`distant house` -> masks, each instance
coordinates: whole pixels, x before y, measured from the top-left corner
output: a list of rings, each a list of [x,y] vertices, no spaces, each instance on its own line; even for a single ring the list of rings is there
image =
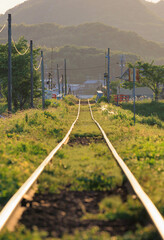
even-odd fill
[[[69,84],[69,87],[71,91],[71,93],[73,92],[77,92],[75,91],[79,90],[80,86],[80,84]]]
[[[92,85],[90,86],[96,85],[100,85],[104,83],[104,80],[86,80],[84,83],[84,85]]]

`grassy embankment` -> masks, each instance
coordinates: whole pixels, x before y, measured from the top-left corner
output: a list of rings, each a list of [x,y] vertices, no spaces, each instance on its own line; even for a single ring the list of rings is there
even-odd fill
[[[49,109],[44,111],[39,109],[27,110],[13,114],[11,118],[0,119],[0,136],[1,134],[0,150],[0,209],[7,201],[28,177],[44,159],[48,154],[58,143],[62,139],[76,117],[77,111],[77,106],[70,106],[70,101],[65,102],[65,101],[52,105]]]
[[[102,103],[97,105],[93,106],[93,112],[95,117],[103,127],[114,146],[120,155],[127,164],[139,181],[145,190],[159,208],[164,215],[163,202],[164,170],[163,163],[163,156],[164,158],[163,147],[164,138],[163,119],[161,109],[158,113],[157,107],[154,108],[156,122],[149,121],[149,115],[147,108],[137,116],[137,123],[135,127],[133,125],[133,115],[131,111]],[[120,170],[114,161],[106,146],[101,141],[101,136],[95,125],[91,122],[87,105],[83,107],[80,119],[77,125],[74,129],[70,141],[71,145],[67,145],[61,150],[60,150],[55,158],[54,164],[48,167],[46,172],[41,177],[39,191],[55,193],[60,191],[66,187],[68,191],[73,190],[80,191],[84,190],[91,191],[101,190],[103,191],[108,190],[109,191],[123,184],[124,178]],[[150,223],[144,227],[139,224],[146,220],[142,205],[135,199],[131,195],[127,196],[127,201],[123,202],[119,196],[112,195],[112,197],[103,199],[99,205],[99,213],[95,214],[84,213],[83,219],[100,219],[109,220],[122,219],[127,221],[137,219],[136,229],[135,232],[128,232],[121,236],[110,237],[108,233],[102,232],[100,233],[97,227],[85,231],[77,232],[73,235],[66,235],[61,238],[73,240],[77,239],[90,240],[88,239],[103,240],[110,239],[123,240],[134,239],[138,240],[145,239],[159,239]],[[44,235],[37,232],[31,233],[23,230],[20,227],[18,231],[11,235],[6,233],[0,239],[42,239],[49,239]],[[84,139],[88,139],[90,145],[80,144],[75,140],[79,138]],[[122,108],[131,108],[131,105],[125,104]],[[141,104],[138,111],[141,110],[144,105]],[[99,142],[95,144],[95,139]],[[162,107],[163,109],[163,103],[160,103]],[[143,112],[145,116],[142,116]]]
[[[164,186],[164,102],[162,101],[158,103],[152,103],[148,102],[142,103],[137,103],[136,107],[136,111],[138,114],[136,117],[136,124],[137,125],[133,126],[133,114],[131,110],[133,109],[132,104],[123,104],[121,109],[117,107],[110,105],[106,105],[106,110],[102,111],[101,109],[103,104],[100,105],[100,108],[96,109],[95,113],[95,117],[100,123],[106,132],[109,138],[116,149],[120,155],[126,163],[130,168],[141,184],[152,199],[158,206],[163,214],[164,216],[164,207],[163,209],[164,201],[162,198]],[[132,109],[130,110],[124,110],[126,109]]]

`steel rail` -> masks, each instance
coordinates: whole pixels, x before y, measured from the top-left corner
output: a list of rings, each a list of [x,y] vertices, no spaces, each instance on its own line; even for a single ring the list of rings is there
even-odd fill
[[[30,189],[36,181],[47,165],[51,160],[56,153],[62,146],[67,140],[69,136],[73,129],[73,128],[77,121],[79,117],[80,111],[80,101],[79,99],[79,104],[77,117],[75,121],[73,123],[70,129],[64,138],[50,153],[46,158],[40,165],[27,180],[13,196],[8,202],[5,206],[0,213],[0,231],[4,228],[12,215],[14,211],[17,207],[23,198],[24,196]]]
[[[89,100],[88,101],[92,120],[94,121],[100,130],[108,146],[114,157],[120,166],[130,183],[134,191],[140,200],[147,211],[153,222],[155,226],[163,240],[164,240],[164,219],[154,204],[148,196],[143,190],[141,186],[136,179],[132,173],[124,162],[118,154],[117,152],[109,140],[106,134],[98,122],[94,119],[91,107]]]

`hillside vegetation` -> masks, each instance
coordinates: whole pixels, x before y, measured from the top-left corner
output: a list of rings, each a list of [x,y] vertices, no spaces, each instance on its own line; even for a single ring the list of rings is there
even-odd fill
[[[70,45],[85,46],[94,47],[104,49],[109,47],[113,50],[122,51],[136,54],[142,56],[148,57],[159,58],[164,56],[164,48],[157,43],[145,40],[134,32],[120,31],[119,29],[112,27],[99,23],[87,23],[80,25],[76,26],[72,26],[66,27],[54,24],[25,25],[13,25],[12,30],[14,39],[18,39],[20,36],[24,36],[28,40],[33,40],[35,44],[42,46],[51,47],[58,47],[66,45]],[[7,28],[0,34],[0,40],[4,43],[7,39]]]
[[[117,27],[123,29],[134,31],[138,33],[147,39],[152,40],[159,41],[163,41],[164,37],[163,29],[164,21],[156,15],[151,10],[147,8],[145,4],[139,0],[119,0],[115,1],[111,0],[66,0],[47,0],[46,2],[43,0],[28,0],[22,4],[12,9],[2,16],[0,16],[0,23],[2,23],[7,19],[7,15],[9,12],[12,14],[13,22],[18,24],[23,23],[29,24],[48,23],[55,23],[65,25],[76,25],[88,22],[99,22],[104,23],[108,25]]]
[[[85,47],[69,46],[65,46],[57,49],[53,49],[47,48],[43,48],[45,57],[45,76],[48,77],[48,72],[52,72],[52,77],[56,79],[56,74],[57,64],[59,65],[60,73],[60,77],[64,72],[64,59],[67,58],[67,77],[68,83],[83,83],[87,79],[104,79],[104,74],[107,70],[107,63],[105,59],[105,50],[93,48],[94,47]],[[120,64],[120,58],[121,52],[113,51],[111,53],[111,79],[112,81],[116,79],[116,77],[120,76],[121,72],[119,62]],[[126,61],[134,63],[138,60],[137,56],[133,54],[124,53],[126,58]],[[124,66],[124,70],[128,67]],[[96,94],[96,88],[95,91],[93,94]]]

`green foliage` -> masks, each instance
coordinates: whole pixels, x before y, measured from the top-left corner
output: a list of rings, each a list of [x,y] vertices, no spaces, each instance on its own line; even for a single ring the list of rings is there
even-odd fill
[[[36,168],[44,159],[51,150],[57,145],[60,140],[67,132],[70,127],[70,124],[75,120],[77,112],[77,106],[69,106],[63,102],[62,102],[57,112],[55,108],[49,109],[45,111],[32,109],[17,113],[10,118],[0,120],[0,132],[1,136],[0,149],[0,180],[1,178],[0,185],[0,209],[7,201],[18,189],[27,179]],[[65,111],[66,107],[70,110]],[[59,115],[62,113],[63,118]]]
[[[7,103],[4,101],[0,101],[0,114],[4,113],[4,111],[5,113],[8,107]]]
[[[95,190],[102,191],[107,189],[111,190],[112,189],[114,185],[114,181],[112,180],[116,177],[112,176],[107,177],[104,173],[97,171],[98,172],[94,172],[90,173],[90,176],[84,176],[77,178],[77,180],[79,183],[79,184],[84,190],[95,191]]]
[[[9,130],[6,130],[7,135],[9,133],[13,134],[14,133],[19,133],[19,134],[23,132],[24,130],[24,123],[21,124],[17,123],[16,123],[14,127]]]
[[[56,116],[49,112],[45,111],[44,110],[44,114],[46,118],[51,118],[52,120],[56,120],[57,122],[57,120]]]
[[[105,232],[100,232],[98,227],[94,227],[88,230],[82,231],[75,231],[74,235],[70,235],[66,234],[60,239],[64,240],[112,240],[110,236],[111,235]]]
[[[45,107],[47,108],[51,105],[51,101],[47,99],[45,101]]]
[[[136,198],[136,200],[132,199],[132,196],[128,196],[128,197],[127,201],[123,203],[123,202],[120,197],[121,196],[112,196],[109,198],[105,198],[100,204],[100,212],[105,214],[104,215],[105,219],[112,220],[121,219],[133,221],[134,223],[137,221],[143,222],[143,216],[145,221],[146,218],[146,212],[144,209],[144,208]]]
[[[77,98],[75,96],[71,95],[68,95],[62,99],[69,105],[72,106],[76,104],[77,102]]]
[[[86,212],[83,217],[83,220],[124,221],[130,221],[136,230],[128,232],[124,234],[111,237],[108,233],[100,231],[97,227],[83,231],[76,231],[72,235],[66,234],[60,238],[64,240],[88,239],[103,240],[111,239],[124,240],[149,240],[160,239],[152,225],[144,225],[147,221],[147,216],[143,207],[134,195],[127,196],[127,200],[118,196],[118,191],[124,183],[124,178],[119,167],[111,155],[107,147],[101,139],[100,133],[97,127],[92,121],[88,110],[88,106],[82,106],[79,121],[73,130],[70,144],[65,145],[54,157],[53,163],[47,166],[44,173],[39,177],[39,191],[43,192],[57,193],[65,189],[76,191],[100,191],[111,190],[111,196],[103,198],[99,205],[99,212],[93,214]],[[11,119],[2,120],[0,131],[2,138],[0,145],[0,163],[1,167],[0,174],[0,186],[1,190],[0,195],[0,200],[3,205],[9,198],[39,164],[51,149],[57,145],[58,135],[63,134],[67,131],[76,116],[78,105],[69,106],[65,101],[61,101],[59,109],[50,109],[45,111],[35,110],[30,110],[23,113],[19,113]],[[163,164],[164,153],[163,151],[164,135],[163,128],[159,129],[155,126],[140,123],[143,117],[147,118],[151,117],[149,106],[141,103],[138,106],[138,111],[143,115],[137,116],[137,123],[135,127],[127,123],[131,119],[133,114],[129,111],[115,106],[102,103],[98,105],[93,105],[95,119],[100,123],[119,154],[139,181],[143,188],[150,196],[163,215],[164,207],[164,203],[162,194],[163,188]],[[17,238],[23,240],[32,238],[38,240],[46,238],[46,233],[45,235],[35,230],[31,232],[25,229],[23,230],[18,229],[13,233],[4,232],[0,235],[0,239],[12,239]],[[6,131],[11,131],[13,136],[10,138],[6,138]],[[156,103],[156,111],[153,115],[160,116],[159,110]],[[102,105],[106,107],[106,115],[102,114]],[[34,120],[35,124],[29,124],[30,120]],[[85,140],[78,143],[75,141],[78,139]],[[125,106],[130,107],[128,102]],[[22,125],[23,131],[20,130]]]
[[[12,96],[14,108],[17,110],[18,108],[23,109],[26,105],[30,103],[30,94],[31,90],[30,77],[30,52],[28,51],[25,55],[21,56],[17,53],[13,45],[12,47]],[[3,45],[2,43],[0,46],[0,53],[1,51],[0,60],[0,74],[2,90],[4,96],[7,100],[8,94],[8,79],[6,73],[8,70],[8,44]],[[26,41],[22,36],[16,44],[17,49],[21,52],[24,52],[28,47],[27,41]],[[39,74],[34,71],[34,97],[38,97],[39,95],[39,89],[38,91],[39,83]],[[39,49],[34,49],[33,54],[34,64],[36,63],[36,59],[38,55]]]
[[[135,105],[135,107],[137,115],[144,117],[150,117],[152,116],[157,117],[161,120],[164,121],[164,110],[163,112],[164,106],[164,101],[160,101],[158,102],[146,100],[144,101],[137,101]],[[130,103],[124,103],[126,102],[122,103],[122,107],[123,109],[127,109],[133,112],[133,103],[129,102]]]
[[[152,63],[138,61],[135,65],[131,64],[129,64],[129,67],[133,68],[134,67],[138,69],[139,69],[140,77],[140,83],[138,83],[135,85],[141,86],[145,86],[150,88],[153,92],[155,97],[155,101],[158,101],[159,97],[159,95],[162,89],[161,86],[164,82],[164,65],[153,65],[154,62],[150,62]],[[128,88],[132,87],[132,83],[128,83],[129,82],[125,83],[124,86],[125,88],[125,84],[126,84]]]
[[[142,118],[141,123],[151,125],[149,126],[154,126],[155,125],[159,127],[160,128],[164,127],[162,123],[162,121],[160,121],[157,117],[151,116],[150,116],[146,118]]]
[[[41,232],[36,229],[32,232],[33,231],[27,230],[24,226],[20,226],[17,230],[18,231],[16,231],[11,234],[11,232],[7,231],[0,233],[0,240],[17,240],[15,239],[24,240],[32,240],[30,239],[37,240],[42,240],[46,238],[47,236],[48,235],[44,232]]]
[[[40,144],[34,144],[34,143],[33,141],[30,145],[30,154],[35,155],[39,155],[46,156],[47,152],[47,150],[43,148]]]
[[[102,96],[98,101],[98,103],[104,102],[107,103],[108,101],[107,102],[107,97],[106,96]]]

